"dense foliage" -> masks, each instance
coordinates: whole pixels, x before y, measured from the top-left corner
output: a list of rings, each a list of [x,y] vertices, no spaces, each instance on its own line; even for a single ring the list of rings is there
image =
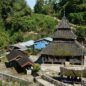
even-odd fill
[[[62,16],[63,14],[64,9],[65,11],[65,13],[66,15],[72,23],[78,24],[81,25],[85,25],[86,23],[86,0],[60,0],[59,4],[57,5],[59,5],[58,12],[59,10],[59,15]]]
[[[86,26],[79,26],[81,27],[77,27],[76,30],[76,35],[77,35],[79,40],[83,41],[84,40],[86,40]],[[81,39],[82,39],[83,40],[81,40]]]
[[[85,40],[86,34],[86,26],[82,26],[86,24],[86,1],[84,0],[59,0],[60,1],[58,4],[58,0],[41,0],[37,0],[36,4],[34,8],[34,12],[33,13],[29,6],[27,6],[25,0],[1,0],[0,3],[0,48],[5,48],[6,46],[10,44],[19,42],[24,41],[31,39],[38,40],[36,39],[42,38],[48,36],[50,36],[54,31],[57,24],[57,21],[55,17],[57,16],[61,18],[63,16],[64,10],[65,8],[65,13],[68,19],[73,23],[81,25],[81,26],[82,27],[77,27],[75,34],[76,33],[79,39],[80,38],[84,38]]]
[[[35,13],[42,13],[43,14],[55,16],[56,16],[57,14],[60,19],[63,15],[65,10],[66,17],[67,16],[70,21],[71,22],[75,24],[83,25],[81,24],[85,25],[86,23],[86,0],[40,0],[42,1],[38,0],[37,1],[37,2],[34,8],[35,8]]]
[[[38,14],[32,13],[31,9],[30,9],[28,5],[27,7],[25,0],[5,0],[7,1],[1,0],[0,5],[0,20],[1,18],[0,23],[0,48],[6,47],[9,44],[15,43],[31,39],[37,40],[36,39],[50,35],[47,33],[50,33],[51,34],[55,28],[55,27],[57,23],[57,22],[53,17],[42,15],[44,14]],[[32,32],[33,30],[33,34],[32,34],[28,32]]]
[[[19,18],[29,15],[31,15],[31,9],[27,6],[25,1],[23,0],[5,0],[7,1],[1,0],[0,3],[0,20],[1,18],[0,23],[0,48],[6,47],[8,44],[16,41],[23,40],[21,38],[21,34],[19,34],[19,32],[16,33],[17,30],[18,32],[21,27],[18,27],[17,23],[15,22],[17,22],[17,18]],[[13,21],[14,19],[15,17],[15,21]],[[17,27],[19,28],[16,28]]]
[[[36,73],[40,70],[40,65],[38,64],[34,64],[33,67],[33,72]]]
[[[37,2],[34,8],[36,14],[37,13],[41,13],[47,15],[54,15],[55,13],[56,11],[57,13],[57,6],[58,8],[57,3],[58,0],[37,0]]]

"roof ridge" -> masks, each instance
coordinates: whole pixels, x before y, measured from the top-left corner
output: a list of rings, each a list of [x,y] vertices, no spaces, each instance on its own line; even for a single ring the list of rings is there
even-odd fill
[[[83,51],[86,52],[84,45],[82,45],[77,41],[74,42],[80,47],[78,48],[82,49],[82,53]]]
[[[62,19],[58,25],[58,29],[64,29],[65,27],[65,31],[67,29],[71,29],[69,22],[65,16],[63,16]]]

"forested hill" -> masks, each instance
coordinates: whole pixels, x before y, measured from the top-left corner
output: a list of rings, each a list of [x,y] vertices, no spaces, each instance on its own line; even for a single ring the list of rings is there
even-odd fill
[[[67,16],[72,23],[80,25],[81,24],[82,25],[86,25],[86,0],[61,0],[59,4],[59,9],[58,9],[61,14],[62,14],[63,10],[65,9],[66,16]]]
[[[86,26],[81,26],[86,24],[86,9],[85,0],[81,1],[83,0],[60,0],[59,4],[58,1],[59,0],[37,0],[37,2],[34,8],[34,12],[33,13],[29,6],[27,6],[25,0],[1,0],[0,3],[0,48],[4,48],[8,46],[10,44],[19,42],[31,39],[35,39],[34,40],[48,36],[50,36],[55,30],[55,28],[58,23],[59,22],[55,19],[58,18],[62,18],[60,17],[64,15],[63,14],[64,8],[67,17],[70,21],[71,22],[78,25],[81,25],[76,31],[76,35],[77,33],[78,37],[82,37],[85,38],[86,36]],[[81,31],[82,33],[79,32]],[[84,1],[84,3],[82,2]]]

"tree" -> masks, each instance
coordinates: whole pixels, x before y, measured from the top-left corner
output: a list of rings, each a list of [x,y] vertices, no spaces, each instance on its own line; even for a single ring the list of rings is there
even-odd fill
[[[20,31],[16,32],[10,37],[10,43],[16,43],[24,41],[23,40],[23,33]]]
[[[27,16],[31,14],[31,10],[26,4],[25,0],[9,0],[3,1],[5,0],[1,0],[0,4],[1,2],[0,7],[0,14],[3,20],[6,30],[13,28],[12,27],[12,21],[11,21],[13,17],[18,17],[19,18],[20,17]]]
[[[43,10],[42,13],[48,15],[52,15],[54,13],[53,6],[50,4],[45,5],[43,6]]]
[[[82,26],[78,27],[76,27],[76,31],[75,32],[78,37],[79,40],[83,41],[86,40],[86,27]],[[83,40],[81,40],[81,39],[82,39]]]
[[[43,6],[44,4],[44,0],[37,0],[36,4],[34,8],[35,13],[42,13]]]
[[[75,24],[83,24],[84,26],[86,18],[84,18],[86,12],[86,2],[85,2],[86,0],[60,0],[58,10],[59,11],[59,17],[62,17],[65,9],[65,10],[66,15],[72,23],[75,23]],[[73,17],[74,19],[77,18],[77,22],[75,22],[75,20],[73,20]],[[84,2],[84,3],[83,3]],[[74,22],[73,22],[74,21]],[[79,21],[79,22],[78,22]]]
[[[59,0],[37,0],[37,2],[34,8],[35,12],[36,13],[40,13],[49,15],[54,14],[55,11],[56,13],[57,5],[57,1]],[[54,11],[54,9],[55,9],[55,10]]]

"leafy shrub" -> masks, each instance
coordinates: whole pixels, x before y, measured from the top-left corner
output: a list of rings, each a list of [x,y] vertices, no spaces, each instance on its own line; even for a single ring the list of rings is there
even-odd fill
[[[10,42],[13,43],[19,42],[23,41],[23,34],[20,30],[19,32],[15,32],[10,38]]]
[[[7,45],[8,45],[10,40],[9,39],[9,35],[5,30],[1,30],[0,28],[0,47],[3,48],[7,47]]]
[[[19,31],[17,30],[26,31],[33,31],[31,30],[35,31],[39,31],[46,30],[47,31],[49,29],[54,29],[57,23],[57,21],[52,17],[41,14],[33,14],[30,16],[26,16],[17,18],[15,17],[12,18],[12,25],[13,23],[12,27],[13,25],[12,30],[15,31]]]
[[[40,65],[38,64],[34,64],[33,67],[33,72],[37,73],[40,69]]]

